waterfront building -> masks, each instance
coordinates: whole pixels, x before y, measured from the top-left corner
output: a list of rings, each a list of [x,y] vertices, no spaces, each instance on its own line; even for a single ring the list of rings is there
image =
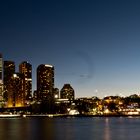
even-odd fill
[[[23,74],[24,80],[23,78],[24,81],[24,85],[23,83],[22,87],[24,90],[25,98],[27,105],[28,103],[31,99],[32,95],[32,65],[26,61],[22,62],[19,66],[19,73]]]
[[[10,83],[9,81],[8,93],[9,91],[8,96],[8,105],[6,106],[11,107],[24,107],[25,103],[25,95],[23,87],[23,84],[25,84],[24,75],[20,73],[14,73],[11,78]]]
[[[3,72],[3,65],[2,54],[0,54],[0,96],[2,96],[3,92],[3,80],[2,76]]]
[[[60,92],[60,98],[63,99],[70,99],[68,100],[73,101],[75,97],[75,95],[74,90],[70,84],[64,84],[64,85]]]
[[[49,95],[53,96],[54,82],[54,67],[52,65],[48,65],[42,64],[38,66],[37,71],[37,98],[42,100],[43,99],[47,98],[47,96],[51,96]]]
[[[4,61],[4,64],[3,68],[4,72],[3,75],[4,89],[4,95],[3,96],[6,101],[8,100],[8,95],[9,91],[7,90],[10,88],[8,88],[11,81],[11,79],[13,75],[15,72],[15,63],[12,61]]]
[[[3,65],[2,54],[0,54],[0,82],[2,82],[2,73]]]

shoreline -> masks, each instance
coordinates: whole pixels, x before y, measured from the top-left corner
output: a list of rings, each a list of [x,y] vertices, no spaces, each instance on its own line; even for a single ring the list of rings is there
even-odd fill
[[[86,118],[87,117],[140,117],[140,114],[134,115],[117,114],[110,114],[96,115],[92,115],[80,114],[76,115],[62,114],[0,114],[0,118],[34,118],[38,117],[39,119],[39,117],[54,118],[59,118],[57,117],[62,118],[69,118],[78,117],[76,118],[80,117],[78,118],[82,117],[80,118],[84,117]]]
[[[78,117],[76,118],[80,117],[78,118],[82,117],[80,118],[85,117],[85,118],[88,117],[140,117],[140,115],[76,115],[62,114],[36,114],[28,115],[24,114],[22,115],[20,116],[24,118],[28,117],[26,118],[35,117],[40,117],[55,118],[69,118]]]

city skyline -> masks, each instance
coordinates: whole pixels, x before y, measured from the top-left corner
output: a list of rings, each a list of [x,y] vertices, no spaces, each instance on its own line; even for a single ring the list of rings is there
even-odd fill
[[[36,88],[34,89],[30,88],[32,87],[32,63],[31,65],[28,61],[24,61],[20,62],[18,66],[16,65],[14,61],[8,60],[3,60],[2,55],[0,52],[2,62],[3,63],[2,68],[3,68],[1,72],[2,72],[2,77],[1,81],[4,86],[8,86],[10,85],[6,85],[7,80],[6,77],[8,78],[7,75],[7,73],[10,77],[11,73],[13,76],[11,77],[18,77],[17,74],[22,74],[24,72],[25,77],[27,76],[29,78],[25,78],[25,81],[27,80],[27,81],[31,82],[28,86],[28,88],[26,89],[25,87],[25,93],[26,95],[26,90],[30,90],[28,96],[31,93],[33,97],[34,92],[35,92],[40,89],[37,88],[38,83],[40,83],[41,79],[43,79],[45,78],[46,80],[42,83],[46,84],[44,83],[47,79],[46,78],[46,75],[48,78],[48,75],[51,76],[53,77],[49,79],[48,80],[52,80],[51,84],[53,85],[54,93],[54,97],[55,95],[55,90],[58,90],[63,89],[65,85],[68,86],[66,85],[70,86],[70,84],[68,83],[63,83],[63,87],[59,88],[55,86],[55,75],[54,66],[50,64],[39,64],[35,70],[36,72],[36,81],[33,82],[36,84]],[[102,98],[106,97],[115,96],[120,96],[124,97],[131,96],[132,94],[124,96],[123,94],[117,95],[110,94],[103,97]],[[87,96],[80,96],[76,98],[89,97]],[[60,96],[61,99],[61,91],[60,91],[59,96],[58,94],[57,98]],[[52,68],[53,73],[50,75],[51,70]],[[140,95],[140,94],[134,93],[133,95]],[[99,96],[93,95],[93,97],[101,97]],[[40,75],[39,78],[38,80],[38,75]],[[57,91],[56,91],[56,95],[57,95]],[[97,92],[96,90],[95,92]],[[92,97],[91,95],[90,97]],[[15,70],[16,69],[18,70]],[[53,78],[53,81],[52,79]],[[26,84],[25,85],[26,87]],[[49,86],[48,87],[49,89]]]
[[[16,1],[1,2],[0,7],[1,14],[0,33],[0,51],[3,55],[3,60],[9,60],[14,61],[17,66],[23,61],[29,61],[33,67],[32,78],[33,76],[33,90],[36,90],[36,69],[39,64],[52,64],[55,68],[55,87],[62,88],[64,83],[70,83],[74,88],[76,97],[90,97],[94,96],[103,97],[106,95],[118,95],[122,94],[126,96],[133,94],[140,94],[140,25],[140,11],[139,7],[140,3],[136,0],[133,1],[129,0],[119,1],[121,0],[109,1],[111,0],[101,1],[94,0],[82,1],[55,1],[57,0],[49,1],[33,1],[31,0],[22,2]]]

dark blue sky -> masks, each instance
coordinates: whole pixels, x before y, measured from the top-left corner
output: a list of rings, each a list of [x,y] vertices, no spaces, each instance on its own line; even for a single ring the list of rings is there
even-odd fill
[[[128,95],[136,93],[140,93],[140,4],[139,0],[63,0],[8,0],[0,1],[0,52],[3,54],[4,60],[11,60],[15,61],[17,66],[22,61],[29,61],[33,66],[33,89],[36,89],[36,68],[41,63],[54,65],[55,69],[55,86],[61,89],[64,83],[70,83],[76,91],[76,97],[82,96],[86,96],[90,97],[95,95],[96,96],[102,97],[106,95]]]

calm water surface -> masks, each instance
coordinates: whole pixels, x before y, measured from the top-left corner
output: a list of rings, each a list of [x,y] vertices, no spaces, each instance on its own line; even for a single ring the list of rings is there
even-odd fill
[[[0,119],[0,140],[140,140],[140,118],[115,117],[103,118],[98,117],[88,118],[80,117],[82,118],[24,118]]]

